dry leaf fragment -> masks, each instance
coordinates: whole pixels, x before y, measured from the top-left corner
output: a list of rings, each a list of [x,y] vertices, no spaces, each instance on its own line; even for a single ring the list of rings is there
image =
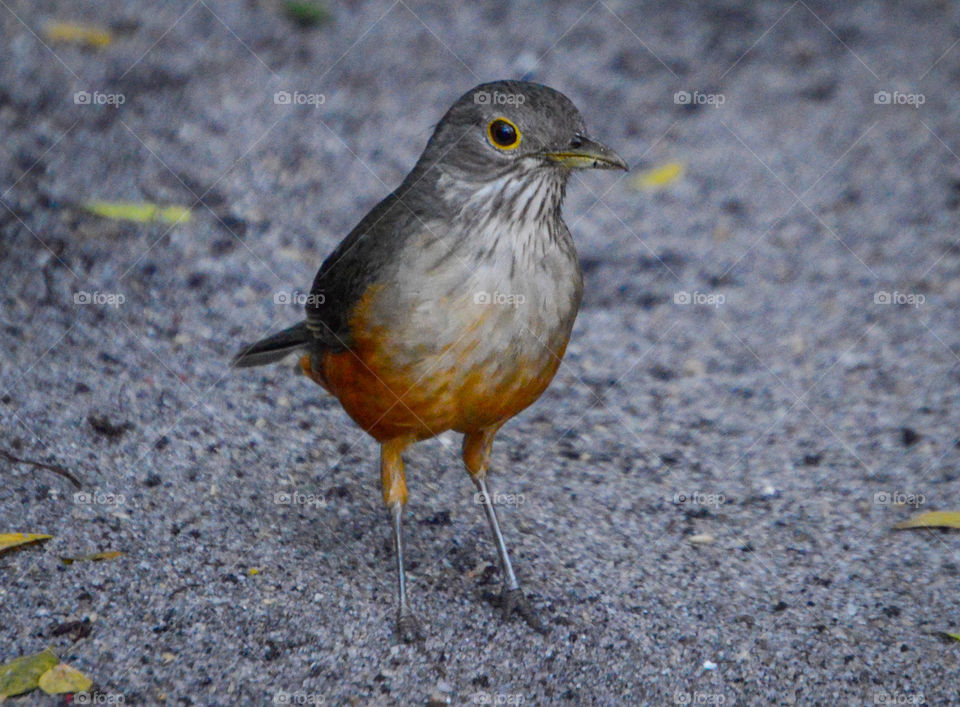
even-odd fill
[[[900,529],[904,529],[932,527],[953,528],[960,528],[960,512],[956,511],[931,511],[922,513],[902,522],[896,524],[893,528]]]
[[[52,539],[53,535],[43,534],[16,533],[0,533],[0,553],[8,549],[26,544]]]
[[[68,22],[50,22],[45,29],[45,34],[50,41],[61,41],[85,45],[93,47],[104,47],[112,43],[113,39],[111,33],[106,29],[99,27]]]
[[[682,177],[684,170],[684,165],[679,162],[669,162],[642,172],[632,180],[632,185],[636,188],[643,190],[657,190],[668,186]]]
[[[60,663],[43,674],[39,679],[39,687],[45,692],[52,695],[56,694],[80,692],[88,691],[92,684],[92,680],[80,671],[64,663]]]
[[[65,564],[71,564],[75,562],[88,561],[99,561],[113,559],[120,557],[125,554],[121,551],[107,551],[76,557],[60,557],[61,561]]]

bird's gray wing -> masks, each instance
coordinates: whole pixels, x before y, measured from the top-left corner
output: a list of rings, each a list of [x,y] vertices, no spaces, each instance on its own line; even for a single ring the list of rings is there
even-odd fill
[[[402,248],[409,230],[409,225],[417,216],[393,193],[384,199],[371,210],[326,259],[316,275],[306,307],[307,326],[312,334],[317,347],[327,351],[343,351],[353,346],[349,324],[351,312],[369,287],[387,279],[396,263],[396,255]]]

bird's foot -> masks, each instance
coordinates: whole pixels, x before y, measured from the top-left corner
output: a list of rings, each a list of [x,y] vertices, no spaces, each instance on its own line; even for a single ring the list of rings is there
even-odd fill
[[[405,643],[411,643],[423,641],[424,637],[419,619],[413,613],[409,611],[399,613],[396,626],[397,634],[401,641]]]
[[[509,620],[515,612],[519,614],[529,626],[539,633],[546,634],[550,630],[540,621],[520,587],[509,588],[504,587],[500,594],[499,603],[505,620]]]

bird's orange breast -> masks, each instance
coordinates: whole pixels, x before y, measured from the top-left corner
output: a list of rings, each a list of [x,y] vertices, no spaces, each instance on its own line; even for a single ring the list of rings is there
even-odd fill
[[[376,298],[381,294],[375,285],[370,288],[353,311],[350,321],[353,342],[350,350],[325,354],[318,363],[320,371],[305,370],[339,399],[343,407],[356,423],[380,442],[405,436],[415,439],[425,439],[451,429],[461,432],[475,432],[503,422],[532,404],[548,386],[560,363],[566,344],[566,333],[555,350],[538,345],[530,356],[509,355],[510,346],[503,346],[503,355],[485,355],[491,349],[491,327],[497,310],[489,308],[478,317],[464,320],[464,325],[448,343],[426,347],[427,353],[419,359],[408,352],[398,356],[397,333],[372,314]],[[431,332],[423,331],[421,335],[430,341]]]

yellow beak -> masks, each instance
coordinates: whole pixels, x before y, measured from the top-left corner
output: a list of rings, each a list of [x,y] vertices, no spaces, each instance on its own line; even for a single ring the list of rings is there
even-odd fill
[[[627,163],[615,152],[599,142],[586,138],[580,138],[579,143],[576,147],[570,147],[557,151],[550,151],[543,153],[548,159],[565,167],[573,169],[593,168],[598,169],[621,169],[625,171],[629,169]]]

